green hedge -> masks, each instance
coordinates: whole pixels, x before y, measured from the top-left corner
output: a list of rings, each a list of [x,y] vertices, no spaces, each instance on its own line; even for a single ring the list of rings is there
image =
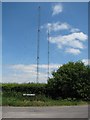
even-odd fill
[[[5,92],[15,92],[28,93],[42,94],[46,94],[46,84],[38,84],[32,83],[28,84],[30,83],[26,84],[25,83],[23,84],[15,84],[17,83],[11,84],[12,83],[8,84],[10,83],[6,84],[7,83],[3,84],[2,85],[2,91]]]
[[[64,92],[63,94],[59,95],[60,96],[56,98],[56,97],[53,96],[58,95],[58,92],[60,92],[60,90],[57,91],[57,93],[55,87],[51,88],[51,87],[47,85],[49,84],[38,84],[32,83],[28,84],[30,83],[26,84],[12,84],[6,83],[8,84],[5,83],[3,84],[2,85],[2,86],[0,84],[0,89],[2,87],[2,90],[3,96],[9,97],[13,96],[14,98],[16,96],[17,98],[17,96],[21,98],[24,92],[25,93],[31,94],[29,93],[34,94],[36,94],[37,98],[38,96],[39,95],[55,99],[60,99],[64,97],[64,94],[63,96]],[[65,97],[67,98],[71,98],[73,97],[71,96],[67,97],[69,96]],[[82,97],[78,97],[78,99],[84,99]],[[76,98],[77,99],[75,96],[73,98]]]

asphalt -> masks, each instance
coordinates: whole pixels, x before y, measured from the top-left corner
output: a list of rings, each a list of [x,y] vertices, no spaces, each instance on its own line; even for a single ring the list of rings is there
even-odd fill
[[[88,105],[83,105],[85,106],[63,106],[59,107],[61,106],[55,107],[57,106],[53,107],[2,107],[2,118],[88,118]]]

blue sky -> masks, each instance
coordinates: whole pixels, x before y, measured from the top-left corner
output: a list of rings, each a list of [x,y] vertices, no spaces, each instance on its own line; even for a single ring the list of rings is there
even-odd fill
[[[68,62],[69,61],[76,61],[81,60],[85,62],[86,63],[87,62],[88,54],[88,35],[87,37],[88,31],[88,3],[69,3],[71,2],[65,3],[21,3],[17,2],[19,3],[3,3],[2,18],[3,22],[2,26],[3,46],[3,57],[2,55],[3,61],[3,82],[35,82],[36,76],[36,60],[37,52],[36,54],[37,46],[37,30],[38,20],[37,22],[38,16],[38,6],[42,7],[41,8],[41,21],[40,25],[41,30],[40,37],[40,70],[39,81],[42,82],[46,82],[47,78],[47,45],[48,41],[47,40],[47,31],[49,28],[50,32],[50,40],[49,38],[50,44],[50,72],[56,69],[61,65]]]

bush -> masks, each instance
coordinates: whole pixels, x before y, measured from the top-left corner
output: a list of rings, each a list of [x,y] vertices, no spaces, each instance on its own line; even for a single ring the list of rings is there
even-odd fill
[[[90,71],[90,67],[89,66],[85,66],[82,62],[78,62],[74,63],[75,62],[70,62],[66,64],[65,64],[58,69],[57,71],[52,73],[53,77],[52,79],[51,77],[48,81],[48,86],[47,84],[48,88],[49,94],[52,98],[58,99],[57,98],[61,97],[65,99],[66,98],[70,98],[74,99],[72,98],[82,99],[89,100],[90,96],[89,97],[90,93],[89,95],[90,91],[90,79],[89,75]]]

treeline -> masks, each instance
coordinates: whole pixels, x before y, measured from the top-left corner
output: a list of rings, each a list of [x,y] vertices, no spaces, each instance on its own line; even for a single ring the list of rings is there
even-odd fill
[[[53,99],[68,99],[66,98],[76,99],[89,100],[90,96],[90,68],[89,66],[85,66],[82,62],[70,62],[66,64],[65,64],[61,67],[55,72],[54,70],[52,74],[54,76],[48,80],[47,84],[37,83],[39,84],[34,83],[22,84],[15,84],[17,83],[9,84],[11,83],[6,84],[2,84],[2,87],[3,95],[12,95],[20,93],[22,95],[24,93],[33,93],[37,95],[45,95],[47,97],[51,97]]]

